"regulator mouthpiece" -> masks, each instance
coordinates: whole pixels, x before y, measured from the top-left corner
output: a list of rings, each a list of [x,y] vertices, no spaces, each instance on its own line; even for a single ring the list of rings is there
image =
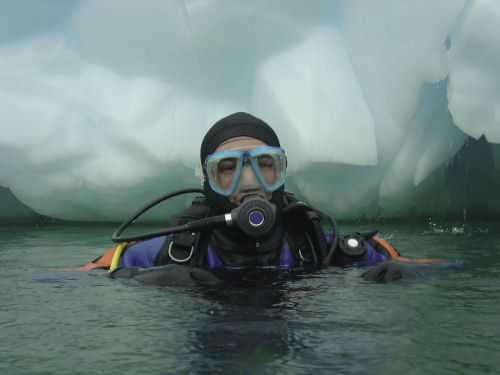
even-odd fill
[[[276,206],[257,195],[252,195],[245,197],[242,204],[231,212],[231,222],[236,225],[245,233],[252,236],[261,236],[267,234],[274,226],[276,219]]]

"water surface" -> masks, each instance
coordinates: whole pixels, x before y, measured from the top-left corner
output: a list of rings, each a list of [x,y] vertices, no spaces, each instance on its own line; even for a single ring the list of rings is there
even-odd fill
[[[58,273],[51,270],[85,263],[112,246],[109,238],[114,226],[77,226],[61,225],[0,227],[0,374],[138,374],[213,374],[332,374],[492,374],[500,372],[500,301],[500,227],[499,223],[450,224],[380,225],[381,237],[388,240],[407,256],[443,257],[465,263],[464,271],[421,269],[422,279],[385,284],[364,282],[360,277],[362,270],[355,268],[329,268],[316,273],[252,287],[223,289],[157,287],[124,280],[110,280],[103,271]],[[368,227],[341,226],[343,230],[372,229]]]

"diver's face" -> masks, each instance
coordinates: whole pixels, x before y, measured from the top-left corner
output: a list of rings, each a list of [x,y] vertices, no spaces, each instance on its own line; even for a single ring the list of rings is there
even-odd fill
[[[263,189],[250,165],[244,165],[242,169],[238,184],[238,188],[228,198],[230,202],[239,206],[242,202],[245,196],[256,194],[267,200],[272,199],[272,192],[267,192]],[[227,140],[221,143],[214,152],[215,153],[226,150],[234,150],[244,152],[260,147],[268,145],[260,140],[252,137],[244,136],[239,136]],[[232,166],[222,164],[217,173],[220,184],[227,188],[231,184],[233,177],[233,173]],[[270,182],[275,179],[275,168],[261,168],[262,175],[266,181]]]

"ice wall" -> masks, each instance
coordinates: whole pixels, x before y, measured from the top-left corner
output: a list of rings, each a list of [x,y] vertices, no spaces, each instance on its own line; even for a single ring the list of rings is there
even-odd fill
[[[122,220],[145,203],[171,190],[200,185],[194,174],[200,142],[206,130],[221,117],[241,109],[261,117],[275,128],[289,157],[288,189],[340,218],[409,216],[454,213],[479,206],[492,215],[500,214],[500,199],[493,194],[500,185],[500,33],[500,3],[494,0],[454,0],[403,2],[399,0],[311,1],[134,0],[82,1],[60,0],[3,0],[0,4],[0,185],[2,189],[0,216],[8,222],[13,196],[39,214],[70,220]],[[469,182],[472,174],[486,184],[487,205],[471,198],[477,194]],[[477,141],[482,157],[466,163],[469,144]]]

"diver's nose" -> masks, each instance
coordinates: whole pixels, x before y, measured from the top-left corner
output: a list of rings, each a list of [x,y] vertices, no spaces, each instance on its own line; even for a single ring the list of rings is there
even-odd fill
[[[253,170],[250,165],[244,165],[242,169],[240,179],[240,183],[244,185],[253,185],[257,183],[258,181],[256,176]]]

